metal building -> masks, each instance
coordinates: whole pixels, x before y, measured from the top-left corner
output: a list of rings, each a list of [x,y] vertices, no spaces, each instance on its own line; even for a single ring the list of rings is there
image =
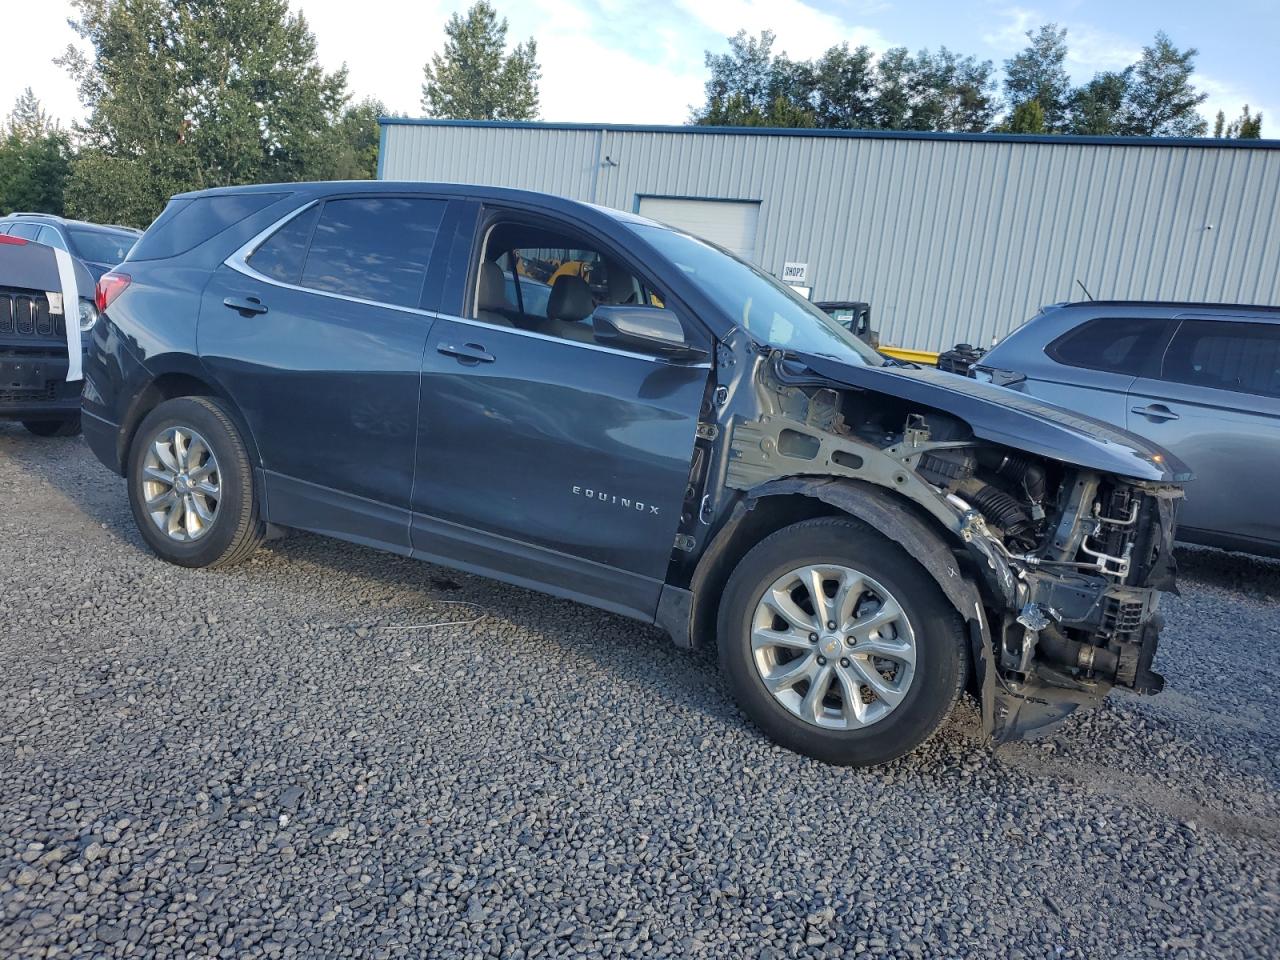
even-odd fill
[[[1078,282],[1096,297],[1280,304],[1280,142],[1109,138],[445,121],[386,118],[381,123],[380,179],[458,181],[534,189],[641,213],[709,238],[808,289],[813,300],[869,300],[884,342],[920,349],[942,350],[960,340],[983,345],[1015,327],[1047,303],[1084,297]]]

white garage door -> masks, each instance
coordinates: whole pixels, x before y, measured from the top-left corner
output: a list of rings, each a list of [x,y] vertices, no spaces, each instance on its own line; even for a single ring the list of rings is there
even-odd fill
[[[757,202],[641,197],[638,212],[645,217],[674,226],[724,247],[748,261],[755,261],[757,226],[760,206]]]

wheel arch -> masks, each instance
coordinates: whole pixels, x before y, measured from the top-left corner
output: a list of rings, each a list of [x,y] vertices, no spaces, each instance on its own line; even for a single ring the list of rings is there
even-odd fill
[[[157,375],[147,382],[131,401],[124,413],[119,430],[118,461],[124,469],[138,429],[145,417],[162,402],[183,397],[202,396],[216,399],[225,410],[240,432],[255,468],[262,466],[256,442],[245,418],[232,398],[201,370],[184,367],[175,367]]]
[[[770,481],[749,491],[711,542],[694,571],[689,588],[691,596],[687,633],[676,633],[677,643],[698,648],[713,641],[722,590],[739,560],[760,540],[787,525],[816,517],[843,514],[860,520],[898,544],[928,573],[969,628],[971,638],[980,644],[987,630],[982,594],[976,581],[963,570],[953,551],[957,538],[904,497],[862,481],[814,477],[794,477]]]

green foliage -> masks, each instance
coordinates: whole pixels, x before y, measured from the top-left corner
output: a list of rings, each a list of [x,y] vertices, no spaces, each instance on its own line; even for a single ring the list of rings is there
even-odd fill
[[[1098,73],[1091,81],[1073,91],[1070,103],[1068,126],[1068,132],[1078,135],[1118,135],[1122,112],[1131,88],[1132,66],[1122,71]]]
[[[1037,100],[1033,99],[1019,104],[1013,111],[1003,128],[1003,132],[1022,134],[1046,134],[1046,120],[1044,111]]]
[[[317,64],[315,40],[302,16],[291,14],[286,0],[74,0],[80,18],[72,24],[93,49],[89,58],[70,46],[60,61],[78,83],[80,96],[90,113],[67,192],[68,211],[84,219],[147,225],[174,192],[229,184],[327,178],[341,165],[344,145],[334,132],[347,97],[345,68],[328,74]]]
[[[774,35],[766,30],[756,39],[741,31],[729,40],[729,53],[705,55],[711,77],[706,85],[706,104],[692,114],[692,122],[704,125],[723,125],[959,131],[986,129],[995,115],[990,63],[959,56],[942,47],[935,55],[926,50],[912,56],[904,47],[888,51],[876,62],[867,46],[850,49],[847,44],[835,45],[814,61],[795,61],[772,50]]]
[[[378,100],[368,98],[345,108],[334,128],[336,155],[330,176],[336,179],[376,179],[377,162],[380,140],[379,117],[387,115],[386,107]]]
[[[506,52],[507,19],[499,21],[495,10],[486,0],[479,0],[462,16],[453,14],[445,28],[447,38],[443,52],[435,54],[424,68],[422,106],[430,116],[449,119],[494,120],[534,120],[539,115],[538,82],[541,72],[536,59],[536,43],[532,38]]]
[[[1068,107],[1071,95],[1071,84],[1065,69],[1067,30],[1054,24],[1045,24],[1036,31],[1026,32],[1029,43],[1025,49],[1005,63],[1005,95],[1012,113],[1016,114],[1019,107],[1031,101],[1037,102],[1043,113],[1045,132],[1060,132],[1065,129]]]
[[[52,122],[28,87],[18,99],[5,125],[0,131],[0,216],[16,210],[62,214],[64,206],[64,190],[70,167],[70,145],[68,136]]]
[[[1197,49],[1177,50],[1164,32],[1157,32],[1153,45],[1144,48],[1141,58],[1133,68],[1131,85],[1120,113],[1117,126],[1123,136],[1204,136],[1208,125],[1196,110],[1207,98],[1207,94],[1197,91],[1191,82]]]
[[[1227,123],[1224,111],[1219,110],[1216,116],[1213,134],[1213,138],[1224,139],[1261,139],[1262,113],[1251,114],[1249,105],[1245,104],[1241,117]]]

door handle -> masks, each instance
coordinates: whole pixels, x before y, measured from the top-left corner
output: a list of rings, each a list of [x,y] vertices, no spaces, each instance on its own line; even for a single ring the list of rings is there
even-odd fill
[[[1131,412],[1144,416],[1156,421],[1175,421],[1180,419],[1180,415],[1174,412],[1163,404],[1155,403],[1148,406],[1137,406],[1133,407]]]
[[[436,347],[439,353],[457,358],[460,362],[469,363],[494,363],[495,357],[486,351],[482,345],[471,343],[458,345],[442,342]]]
[[[225,306],[238,312],[244,317],[268,313],[268,307],[255,297],[226,297],[223,302]]]

